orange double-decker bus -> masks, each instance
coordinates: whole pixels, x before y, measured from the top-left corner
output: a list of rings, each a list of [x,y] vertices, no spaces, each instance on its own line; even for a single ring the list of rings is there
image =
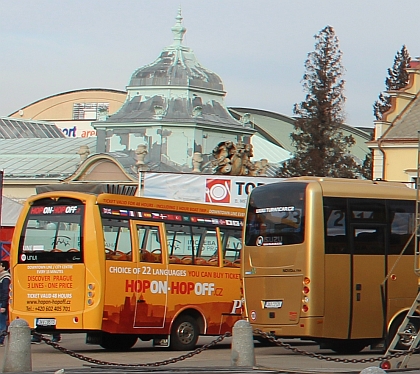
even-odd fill
[[[192,350],[195,346],[199,335],[219,335],[230,331],[236,321],[241,318],[240,275],[241,239],[245,209],[205,204],[154,199],[104,193],[96,194],[66,191],[41,193],[28,199],[18,220],[11,248],[11,265],[12,281],[10,319],[24,318],[37,333],[62,333],[87,332],[86,343],[98,344],[109,350],[126,350],[131,348],[138,340],[152,340],[155,345],[168,346],[175,350]]]

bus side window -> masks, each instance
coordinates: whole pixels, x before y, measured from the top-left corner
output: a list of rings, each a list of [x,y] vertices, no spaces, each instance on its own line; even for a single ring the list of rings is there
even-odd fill
[[[183,224],[184,225],[172,224],[166,225],[166,230],[168,245],[169,263],[179,263],[187,265],[218,265],[218,260],[217,256],[218,252],[218,243],[216,230],[209,228],[199,226]]]
[[[240,267],[240,262],[242,246],[242,232],[239,230],[234,230],[220,229],[221,233],[222,245],[222,249],[224,261],[224,266],[233,267]]]
[[[137,232],[139,247],[139,255],[141,262],[162,263],[162,251],[160,242],[159,229],[157,226],[137,225]]]
[[[346,227],[348,221],[347,216],[347,208],[345,199],[324,197],[324,216],[325,254],[346,254],[350,253],[347,234]]]
[[[353,232],[354,238],[354,254],[368,254],[375,255],[373,254],[385,255],[384,237],[385,235],[383,227],[371,228],[367,228],[355,228]]]
[[[414,251],[414,244],[415,240],[411,239],[415,224],[415,202],[411,201],[390,201],[388,202],[391,220],[391,233],[390,237],[389,250],[388,254],[401,254],[407,244],[407,248],[404,250],[403,255],[413,255]]]
[[[191,227],[187,225],[171,224],[166,224],[166,232],[168,244],[169,263],[173,263],[192,264],[192,246],[194,241],[192,232]]]
[[[200,265],[211,265],[213,266],[218,264],[218,242],[217,231],[213,229],[204,228],[200,228],[200,239],[198,245],[196,249],[196,253],[195,264]]]
[[[105,245],[105,255],[107,260],[122,261],[132,261],[131,246],[131,239],[129,226],[127,220],[120,220],[102,219],[103,226]]]

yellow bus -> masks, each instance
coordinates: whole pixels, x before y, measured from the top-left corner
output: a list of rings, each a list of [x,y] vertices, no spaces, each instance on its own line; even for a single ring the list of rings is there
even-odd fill
[[[35,332],[42,333],[60,333],[87,332],[86,343],[97,344],[108,350],[129,350],[140,339],[177,350],[190,350],[194,348],[199,335],[217,335],[230,332],[234,324],[242,315],[240,288],[240,264],[243,224],[245,209],[205,204],[146,198],[105,193],[98,194],[64,191],[40,193],[28,199],[18,220],[11,248],[11,267],[12,281],[10,319],[24,318]]]
[[[244,311],[253,328],[275,337],[308,339],[319,343],[322,348],[328,348],[340,353],[355,353],[370,345],[378,347],[391,339],[414,301],[418,291],[418,280],[414,272],[414,246],[413,233],[415,225],[416,191],[398,183],[375,181],[306,177],[294,177],[280,182],[254,188],[248,201],[242,258],[243,265],[241,274],[245,301]],[[412,332],[418,330],[420,322],[414,321],[406,328]],[[406,349],[411,344],[408,338],[401,342],[401,348]]]

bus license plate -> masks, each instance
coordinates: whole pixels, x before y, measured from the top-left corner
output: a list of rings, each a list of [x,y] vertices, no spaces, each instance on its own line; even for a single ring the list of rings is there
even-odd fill
[[[281,300],[265,300],[267,301],[263,301],[263,308],[266,309],[272,309],[281,308],[282,306],[283,301]]]
[[[37,319],[36,320],[36,325],[39,326],[45,327],[54,326],[56,325],[56,319],[54,318],[39,318]]]

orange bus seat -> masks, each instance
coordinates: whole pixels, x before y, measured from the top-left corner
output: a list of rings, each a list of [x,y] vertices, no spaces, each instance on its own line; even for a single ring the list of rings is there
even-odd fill
[[[127,259],[127,255],[123,252],[119,251],[115,251],[111,256],[112,261],[113,260],[122,261],[126,261]]]
[[[234,267],[240,267],[241,265],[241,259],[238,259],[236,260],[232,263]]]
[[[185,256],[181,259],[181,263],[186,264],[192,264],[192,260],[191,256]]]
[[[223,262],[223,266],[226,267],[234,267],[233,263],[230,261],[226,259],[224,259]],[[240,264],[239,265],[240,267]]]
[[[140,249],[141,257],[141,261],[147,262],[151,262],[150,260],[150,256],[151,256],[150,252],[144,249]]]
[[[213,257],[211,258],[207,261],[208,265],[213,266],[218,266],[218,257]]]
[[[153,259],[153,262],[156,263],[161,263],[162,261],[162,252],[160,248],[159,248],[152,250],[150,254],[151,255],[151,259]]]
[[[169,263],[173,263],[171,264],[177,263],[181,263],[181,261],[177,256],[171,255],[169,257]]]
[[[208,263],[206,259],[200,257],[196,257],[194,263],[197,265],[208,265]]]

